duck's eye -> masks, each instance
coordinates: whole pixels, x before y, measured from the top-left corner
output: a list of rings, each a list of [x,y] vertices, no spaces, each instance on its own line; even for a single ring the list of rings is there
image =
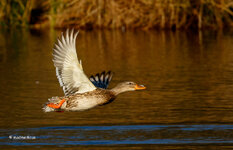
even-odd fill
[[[134,83],[130,82],[129,81],[129,85],[132,85]]]

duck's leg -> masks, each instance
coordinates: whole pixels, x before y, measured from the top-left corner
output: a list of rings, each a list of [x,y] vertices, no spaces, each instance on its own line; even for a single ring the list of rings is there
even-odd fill
[[[52,103],[47,104],[47,106],[55,109],[59,109],[65,101],[65,99],[62,100],[58,103],[60,104],[56,104]]]

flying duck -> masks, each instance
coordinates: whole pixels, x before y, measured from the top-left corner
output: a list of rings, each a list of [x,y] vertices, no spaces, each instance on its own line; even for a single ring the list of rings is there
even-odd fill
[[[113,75],[111,71],[107,72],[103,72],[100,74],[92,75],[89,79],[85,74],[83,69],[81,60],[79,61],[76,51],[76,39],[78,32],[74,33],[74,30],[67,30],[65,35],[62,34],[60,39],[58,38],[53,50],[53,59],[54,65],[56,69],[56,75],[61,86],[64,92],[64,96],[60,97],[54,97],[50,98],[43,108],[44,112],[59,111],[82,111],[90,109],[94,107],[107,104],[111,102],[115,99],[118,94],[129,91],[142,90],[147,88],[143,85],[139,85],[133,82],[128,82],[130,81],[120,83],[115,87],[111,89],[107,89],[108,86],[111,80]]]

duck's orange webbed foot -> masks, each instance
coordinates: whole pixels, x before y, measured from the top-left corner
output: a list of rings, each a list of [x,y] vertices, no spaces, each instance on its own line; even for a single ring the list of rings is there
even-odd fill
[[[60,104],[56,104],[52,103],[47,104],[47,106],[55,109],[59,109],[65,101],[65,99],[62,100],[58,103]]]

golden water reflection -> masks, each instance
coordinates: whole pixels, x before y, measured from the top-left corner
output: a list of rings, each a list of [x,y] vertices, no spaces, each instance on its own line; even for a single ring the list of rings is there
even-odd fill
[[[233,37],[231,32],[221,33],[204,31],[197,33],[189,31],[188,32],[178,31],[174,32],[158,31],[81,31],[78,37],[77,43],[78,55],[83,62],[83,66],[87,75],[95,74],[104,70],[111,70],[115,73],[110,88],[122,81],[134,81],[146,85],[147,90],[143,91],[126,93],[119,96],[113,103],[82,112],[44,113],[41,108],[48,98],[56,95],[61,96],[63,93],[57,81],[52,61],[52,48],[55,40],[60,31],[29,31],[15,30],[13,31],[2,31],[0,35],[0,85],[1,104],[0,115],[1,119],[0,124],[1,128],[30,127],[72,125],[134,124],[185,124],[232,123],[233,117]]]

